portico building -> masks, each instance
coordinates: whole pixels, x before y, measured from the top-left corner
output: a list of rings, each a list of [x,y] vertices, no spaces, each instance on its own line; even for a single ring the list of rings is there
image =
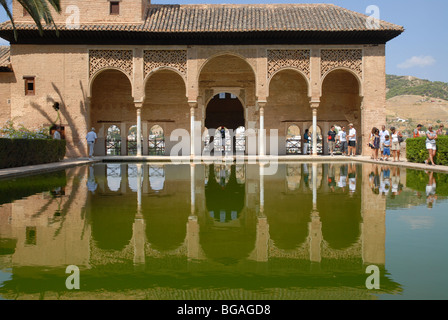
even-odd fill
[[[372,127],[385,124],[385,52],[386,42],[404,32],[402,27],[383,21],[371,26],[367,16],[337,6],[324,4],[206,5],[154,5],[145,0],[111,1],[79,1],[61,0],[62,15],[54,14],[58,33],[53,26],[45,26],[43,36],[15,0],[13,10],[18,36],[15,40],[11,21],[0,24],[0,36],[10,41],[9,68],[0,70],[0,91],[6,93],[0,103],[0,120],[14,119],[28,127],[49,125],[58,120],[63,127],[68,144],[67,157],[86,156],[87,148],[85,136],[91,127],[95,128],[99,138],[95,148],[96,155],[117,154],[153,155],[160,154],[169,155],[176,142],[169,139],[177,128],[190,133],[190,155],[199,155],[211,144],[216,144],[220,136],[213,137],[216,129],[223,127],[237,136],[226,143],[245,154],[272,154],[269,141],[277,129],[278,154],[301,153],[303,133],[307,128],[313,132],[312,154],[326,153],[326,135],[331,125],[344,126],[353,123],[358,133],[357,141],[359,152],[367,153],[366,143]],[[246,145],[250,139],[260,142],[253,149]],[[60,118],[53,108],[56,101],[60,106]],[[319,138],[323,141],[322,152],[318,147]]]

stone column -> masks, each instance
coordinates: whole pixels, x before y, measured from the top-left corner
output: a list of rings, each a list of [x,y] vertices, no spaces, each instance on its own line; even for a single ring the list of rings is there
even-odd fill
[[[259,135],[259,156],[263,156],[266,155],[265,147],[266,141],[266,135],[264,125],[264,108],[266,105],[266,101],[258,101],[259,111],[259,120],[260,124]]]
[[[127,127],[125,122],[122,122],[120,126],[121,145],[121,151],[120,153],[123,157],[123,155],[127,155]]]
[[[195,154],[195,109],[197,108],[198,104],[198,102],[196,101],[189,101],[188,103],[190,107],[190,156],[194,156]]]
[[[309,224],[309,230],[310,252],[310,262],[321,262],[321,254],[322,232],[322,223],[320,220],[319,212],[314,208],[311,214],[311,221]]]
[[[317,156],[317,111],[320,102],[316,101],[312,101],[310,104],[310,105],[312,109],[312,125],[313,131],[312,136],[313,154],[311,155],[316,156]]]
[[[191,215],[195,215],[195,164],[190,164],[190,186],[191,204]]]
[[[145,234],[145,222],[143,218],[142,211],[142,165],[137,163],[137,213],[134,221],[133,228],[134,259],[133,260],[134,264],[140,265],[145,263],[145,241],[146,243]]]
[[[141,141],[142,133],[141,113],[142,107],[143,102],[135,102],[136,111],[137,115],[137,124],[136,122],[137,128],[137,156],[141,156],[142,154],[142,139]]]
[[[256,249],[255,247],[256,253],[256,261],[260,262],[264,262],[268,261],[268,250],[269,230],[269,226],[267,220],[267,218],[264,213],[264,164],[260,164],[260,191],[259,195],[260,199],[260,211],[257,218]]]

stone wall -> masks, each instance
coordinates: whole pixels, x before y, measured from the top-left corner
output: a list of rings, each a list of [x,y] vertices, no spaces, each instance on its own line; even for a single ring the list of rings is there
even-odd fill
[[[285,136],[289,124],[297,124],[302,132],[311,126],[313,109],[317,110],[317,124],[322,130],[324,137],[331,124],[346,124],[353,121],[358,132],[358,142],[364,153],[368,152],[364,142],[368,139],[372,126],[381,126],[385,121],[385,46],[317,46],[238,46],[190,46],[126,46],[48,45],[11,45],[11,60],[14,70],[14,75],[11,81],[11,106],[10,117],[15,117],[29,127],[47,125],[57,120],[57,114],[52,107],[54,102],[61,103],[61,124],[65,126],[68,143],[67,157],[86,156],[85,134],[91,126],[97,128],[101,141],[97,144],[96,155],[105,154],[104,139],[107,128],[114,121],[126,132],[136,121],[137,108],[141,108],[143,137],[147,137],[150,127],[155,124],[161,125],[167,138],[177,128],[190,130],[190,111],[204,127],[208,101],[219,92],[227,92],[235,95],[243,105],[246,129],[260,129],[260,108],[264,108],[265,130],[278,129],[279,137],[279,154],[285,154]],[[36,80],[36,95],[25,96],[23,76],[34,76]],[[2,118],[8,117],[8,108],[2,107]],[[143,141],[143,154],[147,154],[147,141]],[[170,148],[167,144],[167,155]]]

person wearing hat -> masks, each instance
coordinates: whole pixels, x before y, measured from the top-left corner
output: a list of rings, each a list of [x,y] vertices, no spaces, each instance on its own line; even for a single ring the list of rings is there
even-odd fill
[[[420,133],[422,126],[421,124],[418,124],[416,129],[414,129],[413,137],[415,138],[420,137]]]
[[[95,128],[92,127],[90,132],[87,133],[86,138],[89,148],[89,159],[92,160],[94,151],[94,144],[95,144],[97,140],[97,136],[95,132]]]

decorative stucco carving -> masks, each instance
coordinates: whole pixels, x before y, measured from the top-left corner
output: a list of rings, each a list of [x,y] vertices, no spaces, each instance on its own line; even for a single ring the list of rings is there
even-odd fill
[[[270,78],[279,70],[285,68],[293,68],[297,69],[303,73],[309,80],[310,76],[310,50],[268,50],[267,54],[268,62],[268,78]]]
[[[361,79],[363,74],[362,61],[362,49],[325,49],[321,51],[321,76],[323,76],[333,69],[340,67],[344,67],[353,70]]]
[[[177,71],[185,77],[187,70],[187,50],[144,50],[144,73],[145,77],[151,72],[156,69],[162,67],[167,67],[176,69]]]
[[[91,77],[98,71],[104,68],[112,67],[120,70],[130,77],[132,77],[133,71],[133,54],[132,50],[89,50],[89,76]]]

